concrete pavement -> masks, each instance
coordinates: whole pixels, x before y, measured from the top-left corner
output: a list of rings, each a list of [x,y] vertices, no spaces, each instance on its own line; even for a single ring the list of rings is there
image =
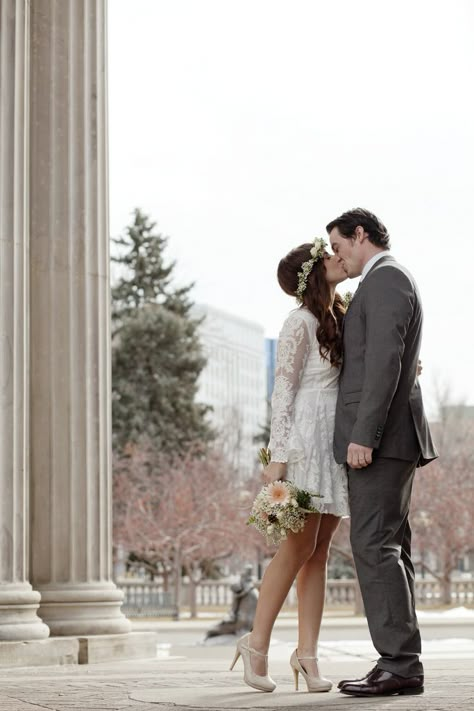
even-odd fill
[[[377,710],[393,708],[397,711],[470,711],[474,708],[474,687],[473,660],[434,660],[426,665],[426,692],[423,696],[370,699],[356,699],[342,695],[336,690],[322,694],[309,694],[304,691],[295,692],[292,686],[290,671],[287,663],[272,664],[272,674],[278,686],[272,694],[254,691],[241,683],[241,666],[232,673],[228,671],[229,658],[216,658],[214,647],[212,657],[207,649],[197,659],[172,657],[164,659],[83,666],[13,670],[9,673],[0,673],[0,708],[4,711],[125,711],[178,711],[186,709],[292,709],[316,709],[320,708],[343,709],[355,708]],[[336,681],[343,676],[362,673],[370,668],[366,661],[355,660],[349,663],[336,662],[324,664],[324,674]]]
[[[0,711],[180,711],[186,709],[272,709],[284,711],[291,709],[313,710],[318,708],[383,710],[392,708],[398,711],[474,711],[474,639],[463,631],[470,620],[466,617],[465,624],[447,628],[444,638],[433,637],[425,641],[423,658],[426,675],[426,693],[420,696],[356,699],[342,695],[334,688],[330,693],[308,694],[300,684],[300,691],[295,693],[288,661],[294,642],[295,620],[280,620],[275,631],[275,642],[270,649],[270,670],[278,688],[270,694],[254,691],[242,683],[242,661],[238,662],[233,672],[228,671],[234,650],[232,645],[203,646],[187,640],[186,630],[198,640],[210,622],[138,623],[135,628],[152,627],[159,630],[157,657],[149,660],[54,667],[0,670]],[[373,667],[374,651],[364,629],[365,621],[351,619],[344,622],[344,629],[359,630],[359,639],[342,639],[340,634],[328,635],[319,650],[321,671],[335,682],[344,677],[361,675]],[[332,627],[342,626],[342,622],[334,622]]]

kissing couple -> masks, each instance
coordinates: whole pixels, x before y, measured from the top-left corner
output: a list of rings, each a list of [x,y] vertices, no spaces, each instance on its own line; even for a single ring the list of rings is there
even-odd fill
[[[418,372],[423,316],[419,291],[411,274],[390,253],[390,235],[381,220],[365,209],[357,208],[344,213],[326,226],[332,255],[321,238],[293,249],[279,263],[277,274],[280,287],[300,305],[288,315],[279,336],[272,410],[270,443],[271,461],[264,470],[264,481],[289,480],[299,487],[322,495],[312,500],[317,512],[308,514],[304,529],[282,541],[263,577],[252,631],[239,640],[233,664],[242,656],[246,684],[263,691],[273,691],[276,686],[268,672],[268,650],[274,622],[296,577],[298,605],[298,644],[290,659],[296,687],[301,674],[310,692],[327,692],[333,683],[319,674],[317,648],[325,597],[327,564],[331,541],[342,517],[351,516],[351,545],[372,641],[379,655],[376,666],[362,678],[341,680],[337,686],[343,694],[371,697],[398,694],[418,694],[424,691],[423,667],[420,661],[421,639],[415,610],[414,569],[411,558],[411,532],[408,517],[415,469],[437,458],[424,410]],[[346,279],[360,276],[360,283],[348,307],[335,288]]]

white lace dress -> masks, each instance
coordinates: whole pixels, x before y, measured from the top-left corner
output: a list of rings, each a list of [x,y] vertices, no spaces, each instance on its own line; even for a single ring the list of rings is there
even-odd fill
[[[323,498],[313,498],[313,504],[320,512],[343,516],[349,516],[347,476],[344,465],[337,464],[333,455],[333,438],[339,371],[326,360],[321,358],[316,333],[318,321],[308,309],[302,307],[290,312],[279,335],[274,389],[272,399],[271,437],[269,445],[272,462],[287,462],[287,478],[301,488],[321,494]]]

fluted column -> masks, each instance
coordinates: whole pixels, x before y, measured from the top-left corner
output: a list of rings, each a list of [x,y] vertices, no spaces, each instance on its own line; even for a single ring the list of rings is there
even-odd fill
[[[40,596],[28,583],[28,484],[29,480],[28,433],[28,311],[28,249],[27,196],[25,190],[27,184],[28,114],[27,88],[28,74],[28,8],[26,0],[0,0],[0,7],[0,640],[31,640],[46,638],[50,632],[37,615]]]
[[[110,364],[106,79],[106,0],[35,0],[31,4],[31,354],[32,383],[31,400],[32,515],[32,579],[42,596],[40,613],[55,635],[86,635],[128,632],[130,624],[120,611],[122,595],[111,579]]]

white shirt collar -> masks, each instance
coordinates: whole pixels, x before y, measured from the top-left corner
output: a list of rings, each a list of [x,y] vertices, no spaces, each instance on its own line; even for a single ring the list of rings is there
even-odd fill
[[[376,254],[371,258],[369,260],[365,265],[362,271],[360,281],[361,283],[371,268],[382,258],[388,255],[390,253],[386,250],[383,251]]]

